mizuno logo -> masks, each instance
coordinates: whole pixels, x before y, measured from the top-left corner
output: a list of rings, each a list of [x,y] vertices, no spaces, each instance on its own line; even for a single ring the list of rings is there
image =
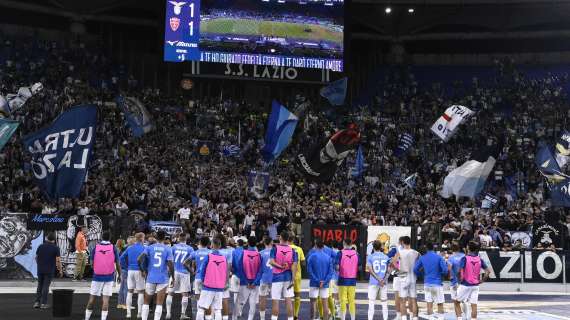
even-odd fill
[[[215,263],[218,268],[219,266],[222,262],[223,261],[213,261],[213,263]]]
[[[546,160],[542,165],[543,168],[549,167],[548,166],[550,162],[550,159],[548,160]]]
[[[106,253],[107,255],[107,252],[111,251],[109,250],[99,250],[98,252],[105,255]]]
[[[349,255],[347,254],[346,257],[350,259],[353,259],[351,258],[355,256],[355,254],[351,255]]]
[[[284,255],[287,255],[288,251],[282,251],[280,252]]]
[[[173,46],[179,41],[166,41],[169,45]]]
[[[168,1],[174,6],[173,9],[174,13],[177,15],[179,15],[181,12],[181,7],[187,2],[182,2]]]
[[[257,256],[255,255],[247,255],[247,257],[251,260],[255,259]]]

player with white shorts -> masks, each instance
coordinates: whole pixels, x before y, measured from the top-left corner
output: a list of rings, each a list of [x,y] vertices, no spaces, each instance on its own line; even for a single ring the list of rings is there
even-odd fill
[[[174,269],[172,252],[170,246],[165,244],[166,234],[163,230],[159,230],[156,234],[156,238],[158,242],[146,247],[144,252],[138,257],[139,266],[142,270],[146,270],[147,278],[146,276],[145,296],[141,314],[143,320],[148,319],[150,304],[156,294],[156,304],[154,314],[154,319],[157,320],[161,319],[163,306],[169,281]]]
[[[145,279],[140,269],[137,259],[143,253],[145,249],[144,243],[145,239],[145,233],[135,233],[135,243],[127,247],[119,259],[127,264],[127,279],[123,279],[123,281],[127,281],[127,290],[128,288],[126,299],[126,317],[131,318],[132,301],[134,293],[137,292],[137,316],[141,316],[142,306],[144,301]]]
[[[109,300],[112,295],[115,276],[115,271],[120,280],[121,268],[119,261],[120,256],[116,247],[109,242],[110,237],[109,232],[104,232],[102,238],[103,240],[94,247],[89,254],[94,273],[93,280],[91,284],[89,299],[85,311],[85,320],[89,320],[93,310],[93,306],[96,297],[102,296],[102,304],[101,319],[106,320],[108,314]]]
[[[312,308],[312,319],[319,319],[319,309],[318,307],[319,301],[322,306],[322,315],[323,319],[329,319],[329,309],[328,302],[330,281],[334,275],[334,261],[329,252],[324,250],[324,244],[321,238],[317,238],[315,242],[315,246],[311,251],[307,259],[307,271],[309,275],[309,296]]]
[[[186,314],[186,310],[189,304],[189,295],[191,291],[191,281],[190,270],[186,267],[185,262],[187,260],[191,257],[194,251],[192,247],[186,244],[186,234],[180,234],[178,237],[178,243],[174,245],[171,249],[174,261],[174,275],[172,283],[169,289],[168,295],[166,299],[166,311],[167,309],[166,320],[171,319],[171,310],[174,294],[181,294],[181,314],[180,319],[190,319]]]
[[[368,320],[373,320],[375,311],[375,302],[380,298],[382,306],[382,314],[384,320],[388,320],[388,304],[387,297],[388,285],[386,279],[388,273],[390,262],[390,258],[383,253],[383,244],[378,240],[373,242],[373,252],[367,257],[366,270],[370,275],[368,290],[368,301],[369,305],[368,316]]]
[[[204,320],[206,310],[213,309],[215,320],[222,319],[223,295],[229,281],[229,265],[225,256],[220,252],[221,242],[220,238],[215,237],[212,242],[212,251],[206,256],[197,272],[196,277],[198,287],[201,287],[200,294],[197,304],[198,308],[196,316],[196,320]]]
[[[461,281],[457,291],[457,300],[463,303],[463,312],[468,313],[468,304],[471,304],[471,319],[477,319],[477,309],[479,289],[479,285],[485,281],[486,281],[490,274],[490,270],[484,261],[479,256],[480,243],[471,240],[468,244],[468,253],[460,260],[459,265]],[[484,270],[484,275],[481,280],[481,270]]]

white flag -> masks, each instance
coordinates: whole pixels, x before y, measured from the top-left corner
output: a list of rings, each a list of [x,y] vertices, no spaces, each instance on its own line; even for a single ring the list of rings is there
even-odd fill
[[[440,118],[432,125],[431,130],[440,138],[446,143],[455,133],[459,125],[471,116],[474,112],[466,107],[459,105],[453,105],[448,108]]]

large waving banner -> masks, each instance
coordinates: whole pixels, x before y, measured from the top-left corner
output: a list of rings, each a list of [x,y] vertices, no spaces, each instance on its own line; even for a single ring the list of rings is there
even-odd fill
[[[310,181],[325,182],[330,182],[333,178],[337,169],[344,161],[348,154],[356,148],[360,141],[361,136],[357,126],[354,124],[349,124],[347,129],[341,130],[337,132],[328,140],[324,146],[320,146],[313,148],[308,148],[307,150],[300,152],[297,156],[295,164],[298,170]]]
[[[9,141],[11,137],[18,127],[19,126],[19,122],[11,120],[5,119],[0,118],[0,151],[2,150],[5,144]]]
[[[435,134],[441,139],[446,142],[455,134],[460,124],[470,117],[474,112],[466,107],[459,105],[452,105],[451,107],[447,108],[443,115],[432,125],[431,130]]]
[[[136,98],[132,97],[127,97],[119,96],[116,100],[118,106],[123,112],[125,116],[126,121],[132,132],[133,136],[138,138],[152,130],[153,126],[152,120],[150,114],[146,108],[141,101]]]
[[[75,107],[61,114],[51,125],[25,137],[23,141],[24,146],[32,155],[31,166],[37,185],[51,199],[66,197],[74,198],[79,196],[83,184],[87,173],[95,139],[97,119],[97,108],[93,105],[84,105]]]

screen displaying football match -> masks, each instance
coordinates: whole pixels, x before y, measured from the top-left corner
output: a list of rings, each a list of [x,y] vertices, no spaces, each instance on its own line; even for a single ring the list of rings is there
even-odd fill
[[[343,71],[344,33],[344,0],[202,0],[174,1],[166,0],[166,11],[164,55],[165,61],[180,62],[190,60],[208,62],[267,65],[289,67],[327,69],[334,71]]]

